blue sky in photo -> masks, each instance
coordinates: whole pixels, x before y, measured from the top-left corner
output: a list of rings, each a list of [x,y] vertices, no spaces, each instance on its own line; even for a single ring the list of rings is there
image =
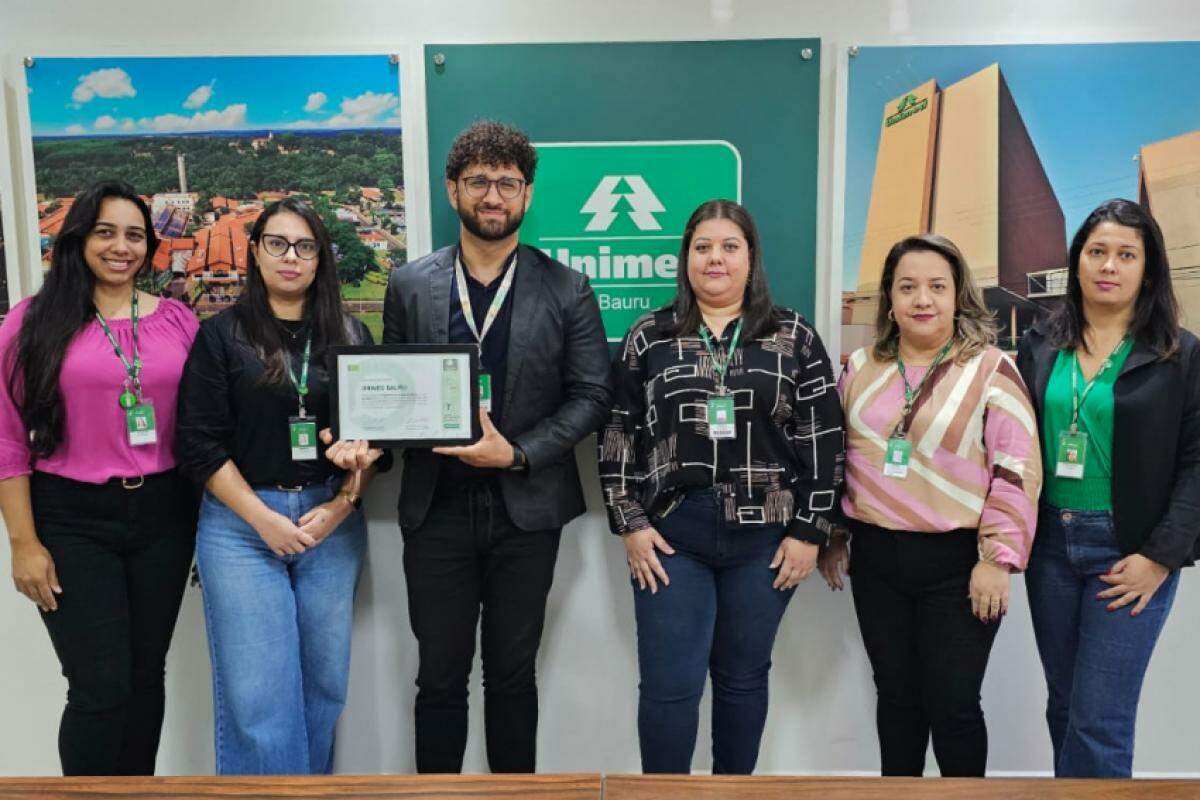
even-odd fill
[[[290,56],[154,58],[40,58],[26,71],[34,136],[148,134],[299,128],[391,128],[400,126],[399,69],[386,55],[350,56]]]
[[[1200,43],[1178,43],[905,47],[864,47],[850,62],[847,132],[843,289],[852,290],[856,284],[884,103],[933,78],[941,89],[990,65],[998,62],[1065,216],[1068,240],[1090,211],[1104,200],[1119,196],[1137,200],[1138,166],[1134,159],[1141,146],[1200,129]]]

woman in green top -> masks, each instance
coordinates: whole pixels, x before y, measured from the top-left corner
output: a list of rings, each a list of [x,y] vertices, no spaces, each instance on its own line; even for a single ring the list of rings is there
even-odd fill
[[[1140,688],[1154,647],[1175,597],[1180,567],[1194,563],[1200,513],[1200,342],[1181,328],[1162,233],[1147,211],[1128,200],[1111,200],[1094,210],[1074,236],[1070,252],[1067,295],[1053,314],[1026,334],[1018,353],[1017,365],[1034,397],[1044,458],[1044,483],[1037,535],[1025,577],[1035,634],[1049,689],[1046,714],[1054,751],[1056,776],[1065,777],[1131,776],[1134,729]]]

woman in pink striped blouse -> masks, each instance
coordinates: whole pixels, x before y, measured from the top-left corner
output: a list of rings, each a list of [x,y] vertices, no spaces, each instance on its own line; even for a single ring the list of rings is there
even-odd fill
[[[820,568],[832,588],[840,588],[847,560],[857,616],[878,689],[877,722],[883,775],[922,775],[930,734],[942,776],[983,776],[986,767],[987,735],[980,704],[980,688],[999,621],[1008,608],[1009,573],[1024,569],[1033,537],[1042,473],[1035,419],[1026,389],[1012,361],[995,346],[995,327],[960,251],[945,237],[924,234],[900,241],[888,253],[881,278],[875,345],[853,353],[840,382],[846,429],[846,487],[842,508],[851,537],[837,537],[821,552]]]

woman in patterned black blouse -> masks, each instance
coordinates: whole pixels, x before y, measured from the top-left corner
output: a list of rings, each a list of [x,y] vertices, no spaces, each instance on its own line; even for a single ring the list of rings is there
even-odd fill
[[[713,773],[748,774],[754,770],[765,720],[771,651],[778,626],[796,585],[814,570],[819,546],[826,541],[841,479],[843,451],[842,414],[828,358],[818,335],[798,313],[771,304],[755,223],[743,207],[726,199],[703,203],[688,221],[681,244],[677,294],[673,304],[640,318],[627,334],[614,364],[615,408],[600,441],[600,473],[611,529],[624,540],[635,590],[640,682],[638,726],[643,770],[649,772],[689,773],[697,732],[699,704],[708,673],[713,677]]]

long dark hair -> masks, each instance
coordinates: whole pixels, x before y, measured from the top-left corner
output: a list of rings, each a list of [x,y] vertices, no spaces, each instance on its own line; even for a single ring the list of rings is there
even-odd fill
[[[288,197],[268,205],[252,227],[249,237],[246,284],[234,308],[246,337],[266,366],[265,383],[284,384],[288,381],[284,345],[279,324],[270,306],[268,291],[255,256],[255,251],[268,221],[277,214],[286,212],[299,216],[306,222],[319,246],[318,262],[314,278],[307,291],[304,306],[304,318],[312,326],[314,345],[328,346],[348,343],[348,319],[343,309],[336,264],[330,234],[317,213],[306,203],[294,197]]]
[[[688,260],[691,243],[697,227],[703,222],[713,219],[729,219],[741,229],[750,250],[750,264],[742,307],[743,330],[741,335],[744,341],[774,333],[779,324],[763,268],[760,242],[756,226],[748,211],[738,203],[725,199],[714,199],[702,203],[693,213],[686,224],[680,247],[677,271],[677,290],[673,305],[676,322],[674,336],[694,335],[703,321],[700,309],[688,276]]]
[[[23,424],[28,432],[31,452],[38,458],[49,457],[62,442],[65,418],[64,402],[60,392],[60,376],[67,348],[73,337],[94,318],[96,310],[93,297],[96,278],[84,258],[85,243],[96,223],[103,201],[109,198],[126,200],[137,206],[143,218],[146,234],[146,257],[138,269],[138,275],[149,267],[158,246],[149,208],[128,182],[111,180],[100,182],[81,192],[75,197],[54,244],[51,265],[42,286],[32,299],[23,317],[14,359],[12,349],[8,354],[9,393],[20,410]]]
[[[953,335],[959,346],[954,359],[959,363],[964,363],[997,342],[996,326],[993,314],[986,307],[982,293],[975,282],[963,254],[951,240],[938,234],[922,234],[907,237],[893,245],[885,259],[880,285],[873,354],[877,361],[891,361],[896,359],[899,351],[900,329],[894,318],[892,301],[890,296],[897,268],[904,255],[914,252],[933,252],[946,260],[950,267],[955,290],[955,315]]]
[[[1171,357],[1179,348],[1179,307],[1173,291],[1165,244],[1160,227],[1148,211],[1138,204],[1124,199],[1111,199],[1093,210],[1075,234],[1069,252],[1067,293],[1064,301],[1049,317],[1047,323],[1049,341],[1058,349],[1087,349],[1083,334],[1086,327],[1079,271],[1079,261],[1088,238],[1096,227],[1106,221],[1137,230],[1141,238],[1145,255],[1143,281],[1136,298],[1134,312],[1128,331],[1135,340],[1144,343],[1162,359]]]

